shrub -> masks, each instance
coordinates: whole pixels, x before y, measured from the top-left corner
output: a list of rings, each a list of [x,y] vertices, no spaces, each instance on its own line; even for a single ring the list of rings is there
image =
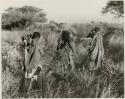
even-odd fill
[[[117,31],[114,32],[114,25],[109,25],[109,24],[100,26],[103,27],[104,31],[104,40],[103,38],[105,53],[105,60],[102,67],[97,70],[89,71],[89,61],[87,61],[87,56],[88,54],[86,49],[88,45],[87,46],[88,41],[80,41],[79,39],[83,37],[86,37],[87,33],[91,30],[91,28],[97,25],[101,25],[98,23],[98,24],[92,23],[94,24],[75,25],[73,26],[77,31],[76,39],[77,37],[79,41],[75,41],[76,46],[74,52],[74,56],[73,56],[76,67],[74,71],[66,70],[62,69],[63,66],[66,65],[68,66],[68,62],[64,60],[68,57],[65,55],[65,51],[62,51],[62,53],[60,56],[60,53],[56,52],[57,41],[58,37],[59,34],[54,31],[50,29],[45,29],[42,31],[44,40],[43,39],[41,40],[42,44],[41,46],[43,46],[43,42],[45,44],[43,54],[42,62],[43,68],[41,73],[38,78],[38,80],[39,90],[35,90],[26,94],[26,97],[35,98],[68,98],[93,98],[91,97],[98,98],[98,97],[105,98],[110,97],[114,98],[119,97],[123,98],[124,96],[124,67],[123,62],[124,64],[123,57],[123,39],[120,30],[116,29]],[[2,69],[3,67],[2,73],[3,73],[2,77],[3,89],[2,94],[3,92],[3,97],[15,98],[20,97],[18,91],[21,77],[20,66],[19,60],[21,60],[21,54],[16,48],[14,51],[14,45],[15,47],[17,41],[13,41],[13,39],[2,40]],[[118,54],[118,56],[115,60],[120,60],[119,62],[115,63],[110,55],[114,57],[114,54]],[[63,53],[66,58],[64,59],[60,57],[62,55]],[[20,32],[18,30],[19,35],[18,35],[20,38]],[[14,32],[9,32],[14,35]],[[24,32],[21,33],[24,35]],[[21,96],[24,97],[24,95]],[[121,48],[116,48],[119,47]]]
[[[14,77],[14,75],[10,72],[8,66],[5,71],[2,72],[2,97],[5,98],[18,98],[19,96],[17,95],[19,95],[18,91],[19,89],[20,79],[16,77]]]

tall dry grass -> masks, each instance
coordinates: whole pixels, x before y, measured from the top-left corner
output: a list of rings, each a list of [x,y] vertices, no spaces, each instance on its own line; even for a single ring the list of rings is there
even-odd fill
[[[30,92],[25,94],[25,97],[22,93],[21,97],[36,98],[43,98],[41,97],[48,98],[99,98],[97,97],[104,98],[119,98],[119,97],[123,98],[124,96],[124,73],[123,66],[124,68],[123,53],[123,37],[119,30],[116,27],[116,30],[120,32],[113,32],[112,30],[112,34],[110,34],[109,27],[114,29],[112,25],[108,25],[106,26],[102,24],[101,25],[104,29],[105,35],[103,40],[104,44],[105,52],[105,60],[102,67],[97,70],[90,71],[89,69],[89,65],[87,49],[87,44],[86,46],[87,41],[80,41],[80,38],[85,37],[90,32],[91,28],[100,24],[84,24],[78,25],[76,24],[72,25],[76,30],[77,31],[75,44],[76,44],[73,58],[75,63],[76,67],[74,71],[66,70],[62,69],[63,65],[68,65],[68,62],[61,59],[61,55],[56,51],[57,41],[59,34],[53,31],[47,30],[42,31],[42,32],[44,39],[43,41],[45,45],[44,48],[42,61],[43,65],[43,69],[38,79],[39,90]],[[2,94],[4,98],[12,98],[12,97],[16,98],[20,97],[20,92],[19,94],[18,90],[20,83],[21,75],[21,71],[20,64],[21,56],[17,50],[14,46],[19,40],[20,36],[25,35],[22,33],[28,33],[25,31],[3,31],[3,34],[7,34],[2,43],[2,69],[3,67],[2,74],[2,82],[3,86],[2,90]],[[120,55],[118,56],[120,57],[116,57],[116,60],[120,60],[116,62],[111,58],[116,54]],[[9,37],[8,33],[9,34],[13,37],[7,38]],[[110,52],[111,57],[107,56]],[[63,57],[67,58],[65,55]]]

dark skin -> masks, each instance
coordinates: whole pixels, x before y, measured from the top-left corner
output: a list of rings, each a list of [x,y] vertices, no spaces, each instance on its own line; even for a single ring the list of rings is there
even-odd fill
[[[40,33],[36,32],[34,32],[33,35],[29,34],[31,35],[27,35],[27,36],[22,38],[23,44],[23,48],[25,49],[26,47],[27,50],[33,47],[35,47],[34,44],[36,45],[37,44],[40,37]],[[29,81],[28,83],[26,79],[25,78],[25,83],[24,87],[26,87],[24,90],[29,91],[31,89],[32,85],[35,80],[36,79],[31,79],[30,83]],[[22,68],[24,73],[28,72],[27,71],[26,67],[24,62],[22,62],[22,67],[24,68]],[[38,67],[37,70],[36,70],[34,75],[38,75],[40,73],[41,69],[42,68]],[[30,58],[34,57],[33,56],[33,52],[31,56]],[[28,40],[32,40],[32,42],[30,41]],[[29,88],[28,86],[29,84]],[[24,41],[25,41],[25,42],[24,43]],[[25,59],[24,60],[25,62]],[[24,75],[25,77],[25,74]],[[27,84],[28,84],[28,85],[27,86]],[[26,89],[27,89],[28,90],[26,90]]]
[[[93,38],[96,34],[95,33],[101,30],[100,29],[100,28],[97,27],[92,30],[91,31],[87,36],[87,38],[92,38],[93,41]],[[88,52],[89,52],[89,59],[94,48],[95,44],[97,40],[98,39],[94,39],[94,42],[90,42],[89,46],[90,45]],[[94,61],[95,65],[97,65],[98,58],[99,52],[98,53],[96,59]],[[101,60],[101,64],[102,66],[102,62]],[[91,59],[90,58],[90,60],[91,60]]]
[[[33,43],[37,44],[35,43],[38,42],[38,41],[40,37],[40,33],[38,32],[34,32],[32,36],[32,34],[27,35],[23,37],[22,38],[22,43],[24,50],[26,48],[29,53],[30,48],[31,48],[35,45]],[[23,66],[23,71],[26,72],[26,67],[23,61],[22,66],[23,64],[22,68]],[[31,40],[33,41],[28,41]]]
[[[91,30],[91,31],[87,36],[87,38],[92,38],[93,40],[93,36],[94,37],[96,32],[100,31],[100,28],[99,27],[95,27],[95,28]],[[90,44],[88,45],[91,45],[91,41]]]
[[[65,45],[68,44],[70,49],[73,51],[73,49],[70,43],[71,41],[70,37],[70,33],[67,31],[62,31],[61,37],[62,41],[62,43],[60,45],[59,42],[60,39],[58,39],[57,51],[60,49],[65,48]]]
[[[95,27],[95,28],[91,30],[91,31],[87,36],[87,38],[92,38],[92,40],[96,32],[100,31],[100,28],[99,27]]]

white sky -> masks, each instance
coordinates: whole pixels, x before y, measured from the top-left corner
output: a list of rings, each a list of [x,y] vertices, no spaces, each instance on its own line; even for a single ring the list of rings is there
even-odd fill
[[[43,11],[47,14],[47,18],[50,20],[53,20],[59,22],[65,22],[70,23],[74,22],[77,23],[81,23],[91,21],[99,21],[114,22],[117,20],[112,17],[114,16],[108,15],[104,15],[102,16],[101,12],[100,12],[105,5],[108,0],[2,0],[0,4],[0,7],[2,12],[9,7],[20,7],[26,5],[34,6],[40,8],[44,9]]]

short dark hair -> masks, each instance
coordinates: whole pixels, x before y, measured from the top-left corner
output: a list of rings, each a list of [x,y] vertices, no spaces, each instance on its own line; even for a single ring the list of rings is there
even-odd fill
[[[33,39],[36,38],[40,38],[40,33],[38,32],[34,32],[32,37]]]
[[[94,28],[95,32],[101,31],[100,30],[100,28],[98,27],[96,27]]]
[[[87,36],[87,38],[92,37],[96,34],[96,32],[100,31],[100,28],[99,27],[95,27],[95,28],[91,30],[91,31]]]

